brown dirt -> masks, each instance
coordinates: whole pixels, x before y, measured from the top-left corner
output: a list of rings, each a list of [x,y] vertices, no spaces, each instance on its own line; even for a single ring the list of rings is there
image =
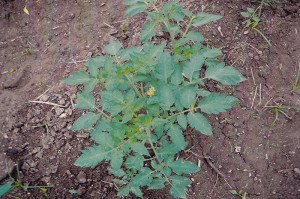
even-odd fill
[[[19,162],[23,181],[32,185],[45,185],[50,184],[54,186],[44,194],[37,190],[24,191],[17,189],[7,195],[28,198],[116,198],[115,187],[111,184],[112,178],[107,169],[108,164],[102,164],[94,169],[83,169],[72,165],[83,147],[90,145],[89,135],[85,132],[73,132],[68,129],[82,113],[71,108],[75,97],[76,88],[70,88],[58,82],[76,70],[83,69],[83,64],[75,61],[86,60],[89,56],[100,54],[103,46],[111,34],[128,44],[138,44],[138,32],[145,16],[137,16],[127,21],[123,21],[124,8],[119,1],[60,1],[52,0],[28,1],[26,5],[30,13],[29,17],[23,11],[24,1],[0,0],[0,79],[0,181],[1,185],[4,181],[5,160],[11,169],[11,164]],[[228,112],[210,117],[214,131],[214,137],[206,137],[194,131],[187,131],[186,136],[189,141],[189,151],[182,152],[181,156],[201,164],[202,171],[193,176],[193,183],[188,192],[188,198],[224,198],[228,199],[237,198],[227,192],[232,189],[245,191],[253,199],[293,199],[300,198],[300,167],[300,113],[293,110],[285,110],[292,120],[280,115],[275,127],[270,126],[274,118],[274,113],[269,109],[264,109],[264,105],[286,104],[300,107],[299,91],[291,95],[291,81],[294,79],[300,58],[300,4],[296,1],[273,8],[269,7],[263,10],[263,17],[266,22],[259,26],[274,45],[269,48],[262,38],[251,31],[246,35],[241,24],[242,19],[239,13],[252,4],[242,1],[226,0],[222,1],[204,0],[206,1],[186,1],[186,5],[191,9],[223,14],[223,19],[209,26],[202,28],[201,32],[205,35],[207,44],[222,48],[225,61],[239,70],[249,79],[236,87],[217,87],[217,90],[233,94],[242,101]],[[145,192],[145,198],[171,198],[166,190]],[[39,100],[60,104],[65,108],[27,102],[39,96],[50,88]],[[226,177],[226,181],[211,168],[203,158],[203,154],[209,155],[214,165]],[[78,195],[72,195],[68,193],[68,189],[77,189]],[[220,25],[223,36],[217,30]],[[4,73],[13,68],[14,72]]]

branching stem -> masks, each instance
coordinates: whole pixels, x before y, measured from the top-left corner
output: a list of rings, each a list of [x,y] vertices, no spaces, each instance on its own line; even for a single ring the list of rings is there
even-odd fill
[[[125,76],[128,80],[133,88],[138,95],[140,99],[141,98],[143,97],[143,96],[138,89],[134,83],[127,74],[126,76],[125,74]]]
[[[178,112],[167,117],[166,119],[169,119],[175,116],[180,115],[185,113],[194,111],[200,108],[200,106],[193,108]]]
[[[193,15],[190,19],[190,20],[182,36],[182,38],[185,37],[185,36],[188,32],[190,28],[195,17]]]

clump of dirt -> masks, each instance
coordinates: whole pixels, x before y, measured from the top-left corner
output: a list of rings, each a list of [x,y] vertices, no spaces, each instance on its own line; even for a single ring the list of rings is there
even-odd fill
[[[102,1],[92,0],[75,2],[61,1],[28,1],[26,5],[31,15],[27,15],[22,11],[26,2],[8,1],[0,1],[0,22],[1,26],[0,53],[0,183],[4,183],[7,178],[6,168],[15,175],[15,162],[19,165],[23,182],[32,185],[54,185],[44,193],[37,189],[26,191],[16,189],[8,194],[25,198],[116,198],[116,187],[112,182],[113,177],[107,170],[108,164],[104,163],[93,169],[85,169],[74,166],[75,159],[80,154],[80,150],[91,144],[88,133],[83,131],[74,132],[69,130],[71,124],[83,113],[73,108],[76,90],[58,82],[74,71],[84,69],[83,64],[89,56],[101,54],[103,45],[112,36],[122,40],[125,46],[139,44],[139,31],[146,16],[138,15],[132,19],[124,20],[122,14],[125,8],[120,1]],[[291,94],[291,81],[295,76],[300,59],[300,6],[298,2],[284,3],[275,7],[264,7],[262,17],[265,22],[260,27],[273,45],[269,48],[262,38],[250,30],[246,35],[243,27],[240,12],[257,5],[241,1],[237,2],[228,0],[220,2],[206,0],[204,1],[185,1],[186,6],[193,10],[217,13],[224,15],[222,20],[200,29],[206,39],[205,44],[222,48],[227,65],[233,65],[249,79],[236,87],[223,87],[210,83],[219,91],[235,95],[241,102],[228,112],[210,117],[214,132],[214,137],[206,137],[195,131],[188,130],[185,135],[190,147],[179,155],[199,164],[203,170],[194,176],[188,176],[194,181],[187,191],[188,198],[239,198],[230,194],[229,190],[241,191],[251,198],[265,199],[300,198],[300,151],[300,113],[294,110],[285,110],[289,117],[280,114],[275,126],[271,127],[275,112],[266,106],[288,105],[300,107],[299,91]],[[158,191],[145,191],[145,198],[171,198],[165,189]],[[166,37],[163,33],[153,40],[157,42]],[[77,195],[68,192],[72,189],[76,190]]]

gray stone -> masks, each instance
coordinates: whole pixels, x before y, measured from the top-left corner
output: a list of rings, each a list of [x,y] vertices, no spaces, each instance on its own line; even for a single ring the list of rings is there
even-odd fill
[[[10,74],[8,74],[6,81],[3,83],[3,87],[6,89],[18,87],[24,75],[24,70],[16,70],[16,71]]]

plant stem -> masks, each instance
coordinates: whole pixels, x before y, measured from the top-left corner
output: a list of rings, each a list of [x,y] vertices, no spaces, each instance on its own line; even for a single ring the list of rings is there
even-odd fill
[[[170,24],[169,19],[168,19],[165,17],[163,17],[164,21],[163,23],[164,23],[168,30],[169,31],[172,43],[173,43],[174,38],[175,38],[174,34],[171,29],[171,25]],[[156,7],[155,3],[152,3],[153,8],[154,8],[157,13],[160,13],[159,9]]]
[[[254,30],[262,36],[268,44],[269,46],[273,46],[272,45],[268,39],[266,37],[261,31],[254,27],[251,28]]]
[[[142,96],[145,96],[144,90],[144,86],[143,82],[139,83],[141,84],[140,88],[141,90]]]
[[[96,107],[94,108],[108,119],[112,119],[112,117],[111,117],[105,113],[104,114],[103,110],[99,109]]]
[[[134,83],[127,74],[126,76],[125,74],[125,76],[128,80],[137,94],[138,94],[139,98],[142,98],[143,96],[138,89]]]
[[[182,36],[182,38],[186,35],[191,26],[192,22],[193,21],[195,17],[193,15],[190,19],[190,20]]]
[[[27,186],[27,189],[31,189],[40,188],[52,188],[55,186]]]
[[[153,143],[151,139],[151,133],[149,128],[146,128],[146,132],[149,139],[149,142],[154,153],[158,162],[160,163],[158,164],[162,164],[162,163],[159,159],[157,154],[158,154],[155,147],[154,147]],[[163,175],[164,175],[167,182],[172,186],[172,184],[169,180],[167,176],[164,172],[163,169],[161,171]]]
[[[165,119],[169,119],[175,116],[183,114],[189,112],[194,111],[200,108],[200,106],[196,107],[191,109],[189,109],[175,113],[176,114],[171,115]]]

